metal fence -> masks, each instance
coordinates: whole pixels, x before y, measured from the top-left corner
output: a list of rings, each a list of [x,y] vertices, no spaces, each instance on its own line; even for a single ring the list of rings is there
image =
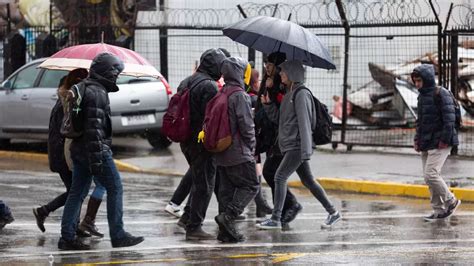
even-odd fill
[[[445,85],[450,82],[451,64],[446,64],[452,52],[444,53],[453,42],[447,38],[449,30],[443,31],[438,17],[439,9],[436,2],[408,0],[379,1],[375,0],[339,1],[316,0],[310,3],[292,5],[283,3],[267,5],[249,3],[240,5],[240,9],[168,9],[139,13],[131,47],[144,56],[166,76],[173,89],[187,76],[193,73],[202,52],[213,47],[226,48],[232,55],[252,59],[259,71],[263,66],[263,55],[258,52],[254,54],[246,47],[234,42],[222,34],[222,28],[240,20],[245,16],[266,15],[293,20],[318,35],[329,48],[337,68],[330,71],[306,67],[306,84],[321,101],[327,104],[335,118],[334,147],[338,144],[346,144],[349,150],[355,145],[369,146],[412,147],[415,130],[417,90],[411,85],[408,76],[415,66],[423,62],[436,64],[440,69],[438,79]],[[58,40],[62,40],[60,47],[81,43],[98,41],[100,28],[88,28],[90,39],[79,36],[79,32],[85,29],[70,28],[52,30]],[[474,155],[472,129],[461,132],[461,144],[457,153],[470,156]],[[33,44],[28,50],[31,59],[35,57]],[[466,114],[465,121],[472,121],[472,115]],[[473,125],[466,122],[467,127]],[[336,2],[341,4],[338,9]]]

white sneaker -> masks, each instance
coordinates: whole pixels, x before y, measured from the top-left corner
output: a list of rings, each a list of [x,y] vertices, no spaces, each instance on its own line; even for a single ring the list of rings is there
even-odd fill
[[[166,205],[165,209],[165,213],[166,212],[178,218],[179,218],[183,215],[183,211],[180,206],[175,204],[171,202],[170,202]]]

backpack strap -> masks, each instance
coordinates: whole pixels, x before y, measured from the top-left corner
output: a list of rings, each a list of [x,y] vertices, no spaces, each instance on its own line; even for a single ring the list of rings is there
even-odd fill
[[[444,88],[440,86],[436,86],[435,91],[434,98],[435,96],[435,103],[440,109],[441,95],[441,90],[444,89]],[[445,89],[450,95],[454,105],[455,105],[456,108],[460,108],[460,106],[455,97],[451,91],[452,90]]]
[[[191,91],[192,89],[196,87],[201,83],[204,81],[209,80],[209,81],[213,81],[212,79],[204,78],[200,80],[195,84],[191,86],[190,85],[191,82],[189,80],[187,88],[183,90],[183,92],[187,90]]]
[[[296,89],[293,94],[292,97],[293,105],[295,105],[295,101],[297,93],[301,90],[305,90],[304,89],[310,92],[310,94],[314,97],[312,93],[308,88],[304,86],[301,86],[297,88]]]

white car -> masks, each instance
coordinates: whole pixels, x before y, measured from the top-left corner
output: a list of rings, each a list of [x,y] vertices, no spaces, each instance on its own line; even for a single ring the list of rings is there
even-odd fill
[[[68,73],[67,71],[42,69],[37,67],[47,58],[42,58],[28,63],[9,76],[0,86],[0,146],[8,144],[11,139],[27,139],[46,140],[48,135],[49,119],[51,111],[58,98],[57,89],[60,79]],[[138,78],[122,75],[116,80],[120,91],[109,94],[112,117],[112,129],[114,135],[133,134],[140,134],[147,138],[150,144],[156,148],[166,148],[172,143],[160,133],[163,116],[168,107],[171,90],[165,78]]]

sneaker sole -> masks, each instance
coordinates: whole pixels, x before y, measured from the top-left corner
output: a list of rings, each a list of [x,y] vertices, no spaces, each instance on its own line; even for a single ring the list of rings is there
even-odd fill
[[[179,213],[182,211],[175,211],[177,212],[171,211],[165,208],[165,212],[175,217],[180,218],[181,218],[182,214],[183,213]]]
[[[281,230],[282,228],[282,226],[266,226],[259,224],[257,224],[257,227],[261,229],[268,230]]]
[[[322,223],[321,228],[326,228],[324,229],[329,228],[330,228],[340,221],[341,219],[342,221],[342,216],[339,217],[339,218],[334,221],[331,225],[323,224]]]
[[[451,214],[445,218],[451,217],[456,211],[461,204],[461,200],[458,199],[457,202],[457,204],[451,212]]]

